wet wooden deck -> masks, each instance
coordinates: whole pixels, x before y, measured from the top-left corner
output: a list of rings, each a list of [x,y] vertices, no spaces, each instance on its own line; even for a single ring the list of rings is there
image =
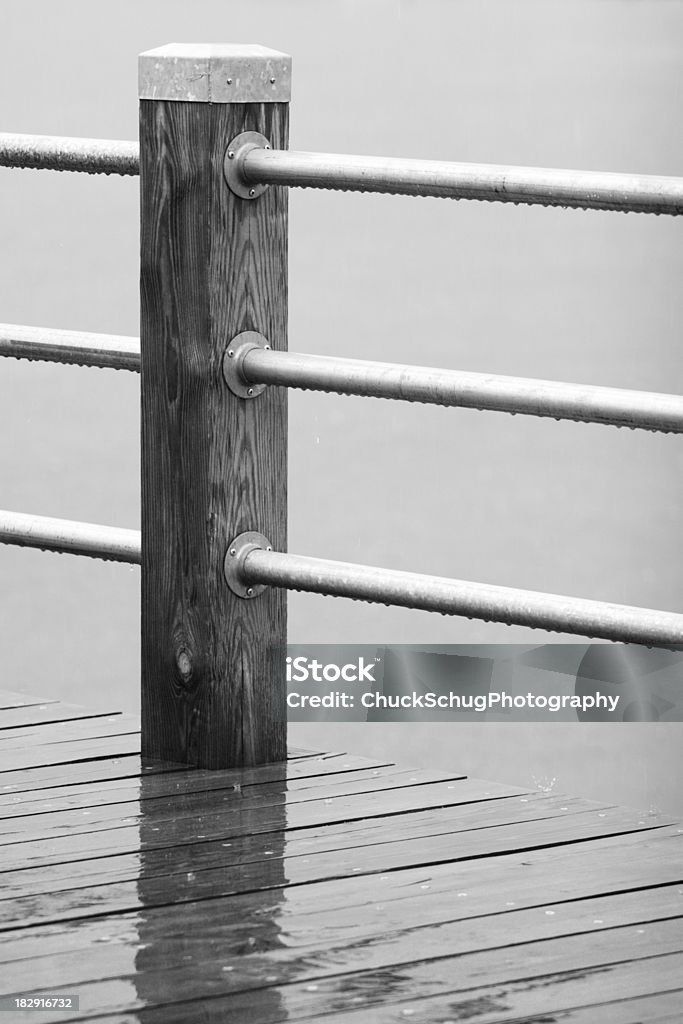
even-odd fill
[[[292,753],[286,765],[212,773],[165,766],[141,767],[137,719],[6,693],[0,695],[1,900],[0,974],[3,994],[80,996],[80,1011],[10,1011],[3,1020],[142,1022],[260,1022],[323,1020],[341,1024],[378,1022],[631,1024],[680,1021],[683,1015],[683,829],[662,816],[466,778],[464,774],[412,771],[343,753]]]

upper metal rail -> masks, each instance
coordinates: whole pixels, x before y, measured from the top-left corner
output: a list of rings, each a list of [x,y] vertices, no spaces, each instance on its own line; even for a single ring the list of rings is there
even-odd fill
[[[614,173],[415,160],[407,159],[281,151],[254,147],[245,152],[240,163],[240,171],[247,185],[273,184],[300,187],[491,201],[600,210],[678,215],[683,214],[683,178]]]
[[[19,168],[71,171],[93,174],[114,174],[132,176],[139,174],[139,146],[137,142],[9,133],[0,133],[0,166]]]
[[[48,551],[86,556],[107,560],[136,564],[141,563],[141,535],[138,531],[0,510],[0,543],[36,548]]]
[[[249,186],[272,184],[301,187],[518,203],[524,204],[676,215],[683,213],[683,178],[673,177],[422,160],[270,150],[250,146],[246,152],[235,155],[237,172],[249,192]],[[0,166],[129,175],[139,174],[139,149],[138,142],[0,133]]]
[[[140,348],[139,338],[9,324],[0,324],[0,356],[39,361],[140,372]]]
[[[457,371],[267,350],[253,345],[239,359],[239,351],[235,351],[236,367],[246,384],[268,384],[343,394],[393,399],[589,422],[664,432],[683,433],[683,396],[643,392],[594,386]]]

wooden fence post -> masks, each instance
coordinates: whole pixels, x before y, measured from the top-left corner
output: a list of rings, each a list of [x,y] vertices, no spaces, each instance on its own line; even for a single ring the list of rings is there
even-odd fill
[[[274,149],[287,148],[291,58],[259,46],[171,45],[140,56],[142,541],[142,756],[218,768],[257,764],[286,758],[285,683],[282,647],[286,642],[286,592],[270,588],[251,600],[235,596],[225,582],[222,563],[231,539],[247,530],[265,533],[277,550],[286,550],[286,477],[287,413],[285,389],[270,388],[253,400],[236,397],[223,382],[222,359],[230,341],[243,331],[259,331],[276,350],[287,347],[287,190],[271,186],[254,198],[239,198],[226,184],[223,161],[231,139],[248,130],[265,135]]]

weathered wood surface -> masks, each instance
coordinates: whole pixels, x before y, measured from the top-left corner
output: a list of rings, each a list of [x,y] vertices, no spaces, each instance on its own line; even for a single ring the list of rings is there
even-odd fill
[[[223,161],[229,141],[247,130],[263,133],[277,150],[288,147],[288,103],[207,103],[144,100],[140,106],[141,219],[142,635],[142,733],[144,754],[214,769],[275,761],[286,755],[285,665],[279,653],[286,642],[286,591],[271,587],[251,601],[234,595],[223,578],[223,561],[233,538],[248,530],[264,533],[277,550],[286,550],[286,475],[287,389],[271,388],[253,401],[236,397],[223,382],[222,361],[230,341],[243,331],[260,332],[274,349],[287,348],[287,189],[272,186],[254,202],[234,196],[224,180]]]
[[[35,722],[22,718],[23,742],[3,755],[28,765],[0,777],[0,975],[3,993],[79,994],[80,1012],[32,1011],[32,1022],[91,1020],[137,1024],[236,1020],[248,1024],[300,1020],[354,1023],[403,1021],[550,1024],[640,1024],[681,1020],[683,985],[683,827],[661,815],[464,778],[461,773],[414,772],[348,754],[296,756],[284,764],[210,772],[111,756],[121,737],[104,729],[108,716],[92,716],[53,702],[58,724],[47,723],[35,703]],[[69,750],[91,743],[91,760],[44,767],[44,749],[57,747],[61,728]]]

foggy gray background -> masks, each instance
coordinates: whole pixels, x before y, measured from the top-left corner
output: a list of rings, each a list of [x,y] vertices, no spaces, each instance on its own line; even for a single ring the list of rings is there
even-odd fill
[[[102,3],[63,1],[0,4],[0,130],[130,139],[137,136],[137,53],[170,41],[257,42],[293,54],[292,148],[341,152],[683,175],[681,131],[683,4],[675,0],[345,0],[284,2],[207,0]],[[290,402],[290,549],[305,553],[624,603],[681,610],[680,514],[682,449],[680,438],[603,427],[292,392]],[[293,190],[290,209],[290,346],[305,351],[674,392],[683,387],[680,336],[683,259],[680,219]],[[134,335],[138,333],[138,181],[2,169],[0,176],[0,320]],[[139,381],[137,375],[4,361],[0,365],[0,508],[137,528],[139,524]],[[680,725],[292,725],[291,741],[370,754],[642,806],[683,810],[680,788]],[[0,549],[0,686],[110,708],[137,710],[139,681],[139,569],[4,547]],[[290,595],[290,639],[300,643],[545,643],[544,633],[310,596]]]

